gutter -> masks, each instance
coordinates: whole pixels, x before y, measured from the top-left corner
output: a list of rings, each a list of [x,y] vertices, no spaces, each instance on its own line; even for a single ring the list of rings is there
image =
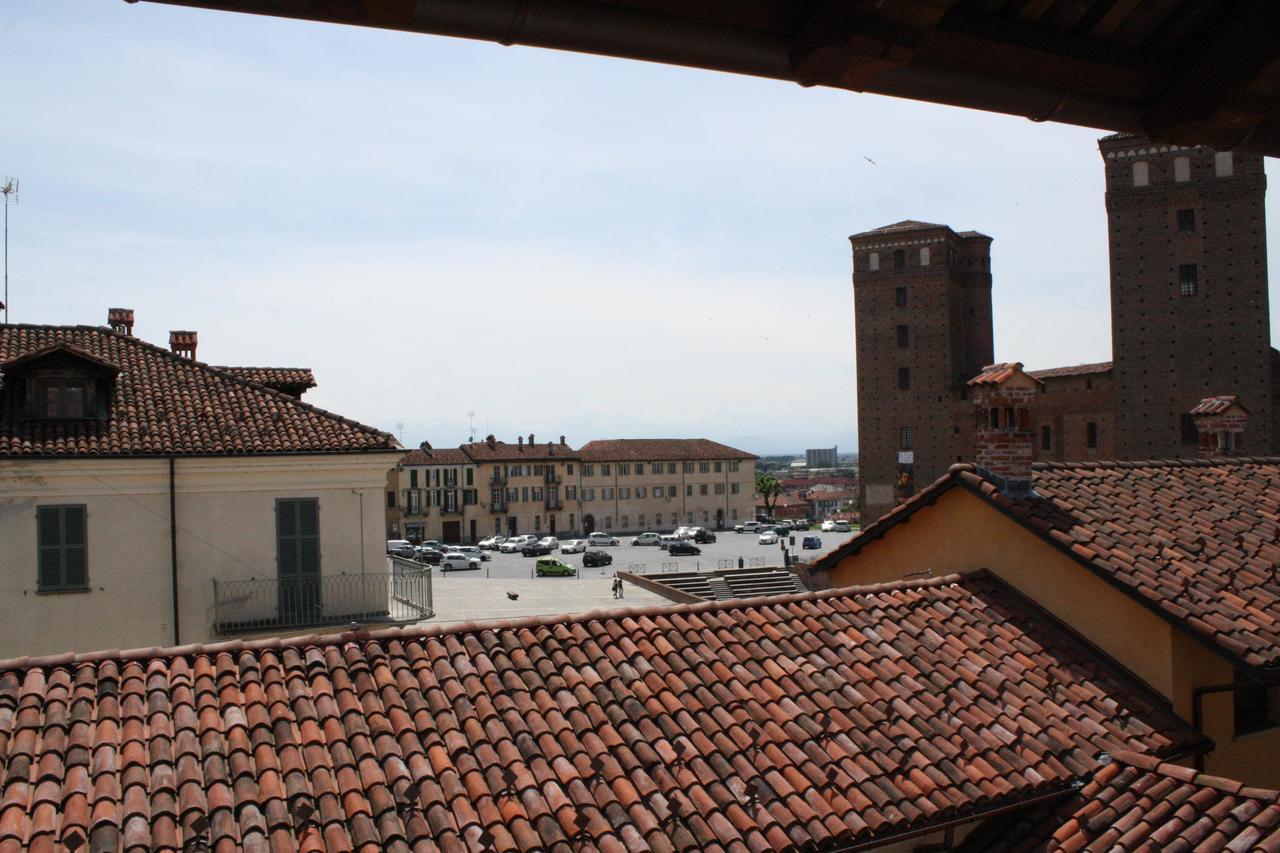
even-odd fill
[[[180,645],[180,619],[178,575],[177,539],[175,473],[176,458],[170,454],[168,461],[170,536],[173,640],[174,647]]]

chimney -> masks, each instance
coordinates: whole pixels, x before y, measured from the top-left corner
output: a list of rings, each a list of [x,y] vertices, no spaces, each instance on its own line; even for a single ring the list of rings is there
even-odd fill
[[[134,323],[134,310],[129,308],[108,308],[108,325],[114,332],[129,336],[132,336]]]
[[[530,433],[528,439],[528,443],[531,448],[535,443],[535,437],[533,433]]]
[[[1002,363],[988,366],[967,383],[975,406],[976,426],[975,434],[976,464],[999,480],[1001,492],[1012,497],[1022,497],[1032,494],[1032,463],[1034,459],[1034,429],[1031,416],[1031,406],[1042,382],[1024,373],[1022,363]]]
[[[173,353],[190,359],[195,360],[197,345],[197,331],[170,331],[170,348]]]
[[[560,445],[564,446],[566,444],[566,440],[564,435],[559,436],[559,441]]]
[[[1191,411],[1199,436],[1198,457],[1211,458],[1243,455],[1245,426],[1250,413],[1235,395],[1221,395],[1203,398]]]
[[[496,438],[492,433],[486,436],[485,442],[487,446],[491,449],[496,448]]]
[[[518,436],[518,450],[523,453],[523,445],[524,441],[523,436]]]

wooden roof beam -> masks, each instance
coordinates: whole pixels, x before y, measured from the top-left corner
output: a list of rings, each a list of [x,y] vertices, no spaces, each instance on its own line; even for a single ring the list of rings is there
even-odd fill
[[[789,53],[796,82],[804,86],[827,85],[859,91],[865,90],[872,80],[886,69],[904,66],[909,63],[924,40],[953,4],[954,0],[882,0],[878,2],[838,0],[821,0],[806,21],[792,42]]]

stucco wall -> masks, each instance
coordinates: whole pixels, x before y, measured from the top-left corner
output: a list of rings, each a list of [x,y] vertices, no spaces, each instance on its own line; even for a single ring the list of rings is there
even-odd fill
[[[1172,701],[1175,712],[1191,722],[1191,688],[1197,686],[1230,682],[1233,674],[1229,663],[1007,517],[970,492],[955,487],[941,496],[933,507],[923,508],[854,555],[846,558],[828,573],[835,587],[899,580],[907,573],[932,569],[935,575],[987,568],[1094,643]],[[1231,694],[1208,695],[1204,700],[1206,732],[1218,746],[1206,759],[1206,771],[1256,784],[1280,788],[1280,732],[1259,733],[1234,741]]]
[[[0,657],[174,644],[171,577],[168,463],[165,459],[0,461],[0,600],[6,601],[6,617],[0,624]],[[176,486],[181,644],[213,640],[213,579],[276,578],[275,499],[317,497],[320,510],[321,574],[385,572],[384,497],[389,454],[372,453],[322,456],[188,459],[176,460]],[[86,504],[89,592],[38,594],[36,506],[68,503]]]

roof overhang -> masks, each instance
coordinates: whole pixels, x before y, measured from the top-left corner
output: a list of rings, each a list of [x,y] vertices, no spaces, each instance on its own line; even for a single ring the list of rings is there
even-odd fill
[[[1190,0],[1175,4],[1153,0],[1092,0],[1014,4],[953,0],[774,0],[752,3],[711,0],[381,0],[147,0],[161,3],[526,45],[701,68],[886,95],[1142,135],[1168,143],[1280,153],[1280,4],[1267,0]]]

